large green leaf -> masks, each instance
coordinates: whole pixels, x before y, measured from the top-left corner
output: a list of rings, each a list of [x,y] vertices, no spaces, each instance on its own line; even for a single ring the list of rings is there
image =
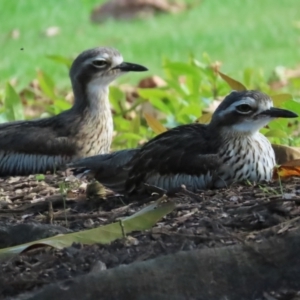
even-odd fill
[[[118,114],[122,114],[124,109],[123,110],[123,105],[122,107],[121,102],[124,98],[124,94],[118,87],[114,86],[110,86],[110,95],[109,93],[110,103],[111,103],[113,107],[115,112]]]
[[[52,100],[56,99],[55,89],[55,85],[54,82],[51,77],[44,72],[40,71],[37,72],[37,77],[40,87],[44,94]]]
[[[20,98],[19,96],[14,89],[9,83],[6,84],[5,95],[4,103],[5,109],[5,115],[7,120],[9,121],[20,120],[24,120],[24,116],[22,103]]]
[[[285,102],[284,101],[283,107],[292,111],[298,114],[299,116],[300,114],[300,103],[297,101],[293,100],[289,100]]]
[[[266,137],[270,137],[285,138],[287,137],[287,133],[282,130],[278,129],[272,129],[268,131],[265,134]]]
[[[150,228],[156,224],[159,220],[175,208],[174,202],[170,202],[160,203],[158,200],[157,202],[148,206],[131,216],[124,218],[117,222],[97,228],[74,233],[56,236],[32,242],[16,246],[3,249],[0,249],[0,259],[6,259],[11,257],[33,247],[42,246],[49,246],[61,249],[72,245],[72,243],[92,244],[96,243],[107,244],[117,239],[124,237],[124,235],[128,234],[134,231],[142,231]]]
[[[275,107],[277,107],[282,106],[280,105],[288,100],[291,100],[293,98],[291,94],[283,93],[285,94],[281,94],[273,95],[271,97],[273,101]]]
[[[164,67],[168,69],[173,73],[177,74],[178,75],[189,75],[196,78],[199,78],[199,71],[196,67],[186,63],[180,62],[166,62],[164,66]]]
[[[142,97],[146,99],[152,100],[150,99],[153,98],[164,98],[168,99],[170,96],[170,92],[167,90],[160,89],[156,88],[157,89],[149,88],[139,88],[138,90],[138,94]]]
[[[53,61],[54,61],[67,66],[69,68],[70,68],[72,64],[72,60],[63,56],[57,55],[47,55],[46,57],[52,60]]]

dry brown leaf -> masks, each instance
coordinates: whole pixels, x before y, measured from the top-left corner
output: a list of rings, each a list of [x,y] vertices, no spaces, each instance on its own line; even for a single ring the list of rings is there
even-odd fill
[[[288,231],[291,225],[289,224],[286,225],[282,228],[278,230],[277,234],[282,234]]]
[[[288,69],[282,66],[277,66],[273,72],[273,74],[274,78],[269,82],[269,86],[270,86],[272,90],[279,89],[289,84],[290,79],[297,78],[299,78],[300,76],[300,67],[299,65],[292,69]]]
[[[145,78],[140,81],[138,85],[139,88],[159,88],[164,87],[168,84],[160,77],[155,75],[154,76],[148,77]]]
[[[159,121],[149,114],[145,113],[144,112],[144,116],[146,120],[148,125],[156,134],[160,134],[168,130],[159,122]]]
[[[278,179],[278,177],[283,178],[287,178],[295,176],[300,176],[300,159],[296,159],[285,163],[278,167],[275,167],[274,170],[273,175],[273,179]]]
[[[289,161],[281,165],[283,167],[300,167],[300,159],[296,159],[296,160]]]
[[[13,29],[11,33],[12,34],[10,34],[12,39],[19,39],[20,35],[20,30],[18,29]]]
[[[288,163],[286,162],[294,161],[300,159],[300,148],[298,147],[291,147],[289,146],[272,144],[273,149],[275,153],[276,161],[277,164],[282,165]]]
[[[272,144],[275,154],[277,164],[280,164],[280,166],[274,168],[273,177],[273,179],[284,178],[288,178],[294,176],[300,176],[300,148],[298,147],[291,147],[283,145],[278,145]]]
[[[118,19],[129,20],[133,18],[144,18],[148,17],[153,16],[158,13],[177,13],[181,11],[185,10],[194,6],[190,5],[186,5],[185,3],[175,1],[163,0],[111,0],[102,4],[94,9],[91,14],[91,18],[92,22],[100,23],[110,18]]]
[[[45,35],[48,37],[52,37],[58,35],[60,32],[60,28],[56,26],[54,26],[47,28],[45,31]]]

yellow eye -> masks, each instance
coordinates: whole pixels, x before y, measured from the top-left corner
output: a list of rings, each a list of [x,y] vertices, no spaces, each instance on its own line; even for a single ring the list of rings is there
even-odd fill
[[[237,105],[236,109],[238,112],[243,113],[248,113],[252,111],[252,107],[247,104],[242,104],[238,106]]]

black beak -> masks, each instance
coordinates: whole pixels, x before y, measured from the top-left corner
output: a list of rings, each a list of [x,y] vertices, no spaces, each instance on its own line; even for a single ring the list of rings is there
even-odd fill
[[[125,62],[124,62],[119,65],[113,68],[114,69],[120,69],[122,71],[126,72],[130,71],[137,72],[145,71],[149,70],[145,67],[141,65]]]
[[[291,111],[283,109],[273,107],[268,110],[262,112],[261,114],[264,115],[270,116],[272,118],[279,118],[277,117],[286,118],[295,118],[299,116],[295,113]]]

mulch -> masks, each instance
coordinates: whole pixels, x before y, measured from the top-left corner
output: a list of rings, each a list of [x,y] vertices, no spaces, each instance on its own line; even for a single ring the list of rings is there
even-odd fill
[[[170,194],[168,200],[176,203],[176,209],[157,223],[152,229],[141,232],[135,232],[124,238],[107,245],[96,244],[92,245],[74,244],[70,247],[59,250],[52,248],[35,248],[11,259],[0,262],[0,298],[13,297],[25,292],[34,290],[51,283],[85,274],[139,261],[142,261],[180,251],[227,246],[251,241],[259,243],[273,236],[281,235],[300,226],[300,178],[293,178],[286,181],[252,185],[234,185],[227,189],[200,191],[196,194],[183,190]],[[104,192],[86,196],[87,181],[77,179],[70,175],[60,174],[56,175],[45,175],[44,179],[35,176],[23,177],[11,177],[0,180],[0,249],[62,233],[74,232],[109,224],[121,217],[130,216],[144,207],[154,200],[153,196],[143,200],[131,199],[129,203],[122,195],[116,195],[111,192],[105,192],[105,199],[98,196]],[[264,299],[293,299],[297,292],[290,293],[290,298],[277,291],[268,291]]]

